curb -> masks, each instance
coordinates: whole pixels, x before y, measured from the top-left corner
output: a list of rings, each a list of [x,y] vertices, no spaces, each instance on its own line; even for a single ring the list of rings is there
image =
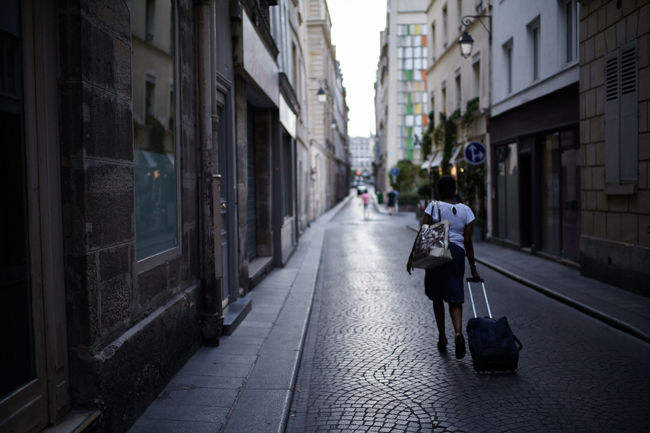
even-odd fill
[[[639,329],[620,320],[564,295],[554,291],[507,270],[495,264],[480,258],[476,256],[476,261],[502,274],[547,296],[574,308],[607,324],[621,331],[625,332],[650,344],[650,336]]]
[[[476,261],[498,272],[507,277],[539,292],[558,301],[576,309],[609,325],[617,329],[640,339],[647,343],[650,343],[650,336],[641,330],[618,319],[587,305],[525,278],[477,256]],[[409,230],[418,231],[418,229],[411,225],[406,226]]]

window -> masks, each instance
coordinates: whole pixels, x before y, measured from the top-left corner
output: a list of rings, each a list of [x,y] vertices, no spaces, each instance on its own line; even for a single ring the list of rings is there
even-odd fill
[[[569,0],[564,2],[564,9],[563,13],[565,22],[565,43],[566,57],[565,59],[566,63],[570,63],[576,60],[578,52],[578,13],[576,0]]]
[[[155,22],[155,6],[156,0],[146,0],[146,6],[145,29],[145,41],[152,41],[154,36]]]
[[[456,109],[461,109],[461,102],[462,98],[461,87],[461,81],[460,68],[456,70],[455,75],[455,81],[456,103]]]
[[[442,41],[443,43],[443,48],[447,49],[448,41],[448,20],[447,5],[444,5],[442,9],[443,31]]]
[[[512,57],[513,43],[512,39],[511,39],[503,45],[503,49],[505,62],[505,66],[506,90],[506,94],[512,93],[513,87],[512,83],[513,61]]]
[[[638,179],[638,118],[637,51],[636,42],[632,42],[605,56],[605,192],[611,194],[630,194],[634,193]]]
[[[155,4],[156,13],[154,15],[154,0],[138,0],[131,9],[132,37],[132,76],[135,196],[136,248],[136,260],[142,260],[178,246],[178,189],[176,136],[174,127],[176,109],[174,39],[174,18],[171,0],[158,0]],[[154,39],[152,32],[154,28],[160,36]],[[143,33],[142,22],[146,23]]]
[[[462,0],[457,0],[457,14],[458,26],[460,27],[462,24]]]
[[[446,87],[446,83],[447,82],[443,81],[441,87],[441,101],[442,105],[441,110],[442,113],[446,113],[446,106],[447,98]]]
[[[436,59],[436,28],[435,21],[432,25],[431,32],[431,50],[433,62],[435,63]]]
[[[477,54],[473,56],[472,72],[473,84],[473,97],[480,97],[480,56],[478,52]]]
[[[539,16],[532,21],[528,24],[529,49],[531,54],[531,60],[532,80],[535,81],[540,78],[540,20]]]

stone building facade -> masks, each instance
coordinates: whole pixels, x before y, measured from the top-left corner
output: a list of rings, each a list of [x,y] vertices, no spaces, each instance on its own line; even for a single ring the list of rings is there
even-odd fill
[[[648,264],[650,260],[650,129],[650,1],[586,1],[582,0],[580,4],[580,142],[582,218],[580,241],[581,273],[642,294],[650,296]]]
[[[3,7],[1,29],[0,118],[8,151],[0,170],[8,191],[0,222],[0,269],[2,336],[8,344],[1,356],[4,371],[0,383],[0,431],[38,432],[55,423],[72,418],[103,432],[125,431],[201,344],[213,345],[236,324],[235,311],[249,312],[247,294],[272,266],[282,266],[294,250],[309,218],[298,224],[297,167],[312,155],[297,157],[297,148],[310,141],[305,55],[286,55],[293,45],[304,53],[304,2],[239,0],[67,1],[12,0]],[[302,191],[303,206],[311,192]]]

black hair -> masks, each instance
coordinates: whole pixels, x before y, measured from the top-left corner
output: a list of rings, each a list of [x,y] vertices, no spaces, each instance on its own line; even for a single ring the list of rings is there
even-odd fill
[[[454,178],[446,175],[439,178],[438,183],[437,181],[437,186],[439,197],[441,200],[454,198],[456,191],[456,182]]]

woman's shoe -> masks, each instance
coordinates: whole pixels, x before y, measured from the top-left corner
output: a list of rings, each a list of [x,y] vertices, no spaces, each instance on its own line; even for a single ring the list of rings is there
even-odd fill
[[[443,352],[446,351],[446,347],[448,343],[448,342],[447,338],[440,338],[437,343],[437,347],[439,351]]]
[[[455,355],[457,359],[461,359],[464,358],[466,353],[465,342],[464,338],[462,334],[458,334],[455,338]]]

